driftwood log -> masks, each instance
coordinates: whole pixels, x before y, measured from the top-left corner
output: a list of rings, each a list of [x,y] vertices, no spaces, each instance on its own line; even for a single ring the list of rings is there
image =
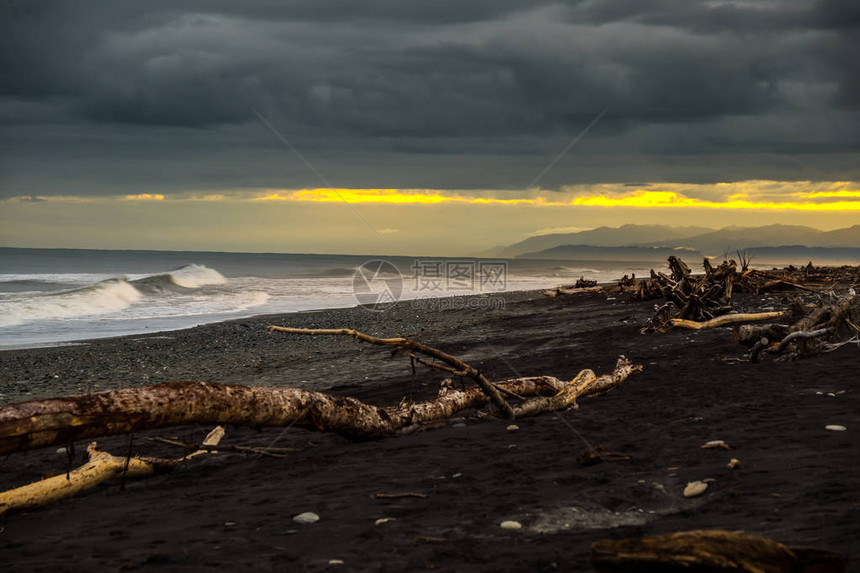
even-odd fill
[[[461,410],[486,406],[490,401],[480,388],[454,389],[449,385],[444,386],[435,400],[392,407],[374,406],[352,398],[293,388],[251,387],[196,381],[184,381],[12,404],[0,407],[0,455],[52,445],[61,445],[78,440],[190,424],[231,424],[255,427],[278,427],[291,426],[336,433],[353,440],[366,440],[388,437],[409,426],[444,419]],[[574,405],[577,398],[605,392],[642,369],[620,356],[614,372],[597,377],[588,369],[569,382],[546,376],[519,378],[495,383],[508,392],[523,397],[556,397],[555,401],[545,402],[547,409]],[[523,415],[540,412],[527,401],[517,409]]]
[[[203,443],[208,448],[199,450],[177,459],[170,459],[147,457],[119,457],[98,449],[96,442],[90,443],[87,450],[88,460],[86,464],[70,472],[47,478],[34,483],[0,493],[0,514],[15,510],[24,510],[44,505],[82,493],[97,486],[101,483],[114,478],[129,478],[144,477],[173,470],[182,462],[199,455],[211,452],[209,448],[217,445],[226,433],[222,426],[218,426],[209,433]]]
[[[756,536],[717,530],[697,530],[650,537],[598,541],[592,545],[591,558],[594,568],[600,573],[646,573],[665,572],[672,573],[689,572],[726,573],[843,573],[848,563],[844,557],[815,548],[801,547],[788,547],[777,542]]]
[[[651,272],[651,279],[643,283],[634,294],[634,298],[644,299],[659,287],[660,293],[667,301],[646,324],[640,332],[665,332],[673,327],[672,320],[680,320],[690,322],[705,322],[725,314],[732,310],[731,298],[737,273],[735,261],[726,261],[717,267],[713,267],[708,259],[704,259],[703,266],[706,273],[696,276],[692,275],[690,269],[679,257],[671,256],[668,258],[669,274]]]
[[[669,320],[671,326],[681,328],[697,330],[704,329],[713,328],[730,324],[754,322],[759,321],[768,320],[785,316],[786,312],[773,311],[775,312],[726,314],[704,322],[700,322],[674,318]]]
[[[674,328],[701,329],[733,324],[779,319],[786,319],[788,324],[776,323],[757,325],[743,324],[734,328],[733,336],[740,342],[756,349],[750,355],[752,361],[756,360],[762,351],[793,358],[817,354],[826,349],[828,344],[839,338],[839,329],[846,325],[853,328],[855,335],[860,330],[853,321],[854,290],[846,288],[849,294],[836,301],[820,304],[818,308],[811,310],[798,303],[783,312],[729,314],[732,308],[732,293],[736,288],[745,292],[759,293],[769,290],[800,290],[816,293],[822,292],[800,283],[805,277],[826,277],[856,285],[860,277],[860,267],[818,268],[810,264],[802,269],[788,268],[779,273],[747,269],[749,258],[742,257],[744,271],[738,274],[735,261],[729,260],[714,268],[708,259],[703,260],[704,275],[693,276],[685,263],[678,257],[672,256],[668,258],[669,274],[651,272],[651,280],[641,282],[637,288],[634,280],[623,277],[618,286],[624,292],[633,292],[633,298],[644,298],[658,287],[667,302],[658,308],[642,329],[641,333],[662,333]]]
[[[843,330],[852,335],[860,334],[860,329],[855,322],[853,311],[856,297],[849,294],[833,301],[825,302],[810,308],[797,304],[793,305],[791,314],[787,313],[789,324],[771,323],[760,325],[743,324],[733,327],[733,336],[736,341],[751,348],[749,356],[750,362],[757,362],[762,352],[777,355],[780,360],[790,360],[815,355],[839,347],[836,343],[843,335]]]
[[[405,339],[380,339],[351,330],[311,330],[274,327],[271,331],[316,335],[334,334],[345,335],[373,343],[406,348],[440,360],[446,364],[420,362],[458,376],[475,379],[481,386],[455,389],[451,379],[444,380],[436,399],[420,403],[405,401],[394,407],[379,407],[351,398],[293,388],[250,387],[196,381],[172,382],[157,385],[11,404],[0,407],[0,455],[97,437],[191,424],[231,424],[251,426],[291,426],[336,433],[355,440],[382,438],[448,417],[461,410],[488,406],[492,393],[509,395],[523,401],[504,413],[509,417],[520,417],[575,407],[578,398],[607,392],[641,369],[621,355],[612,373],[597,377],[591,370],[582,370],[571,382],[548,376],[524,377],[492,383],[473,367],[437,349]],[[213,450],[223,435],[223,427],[211,432],[198,451],[179,459],[131,457],[120,458],[98,450],[95,441],[89,445],[89,462],[79,469],[0,494],[0,512],[36,506],[76,494],[114,477],[140,477],[172,469],[183,460]]]

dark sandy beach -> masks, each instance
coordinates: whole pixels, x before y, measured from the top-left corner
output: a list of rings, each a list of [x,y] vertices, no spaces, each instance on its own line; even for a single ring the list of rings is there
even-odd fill
[[[860,347],[851,343],[829,354],[797,362],[748,364],[738,361],[745,349],[733,341],[729,327],[643,336],[637,331],[653,312],[653,302],[628,302],[599,292],[550,298],[537,293],[509,293],[503,310],[415,310],[408,301],[380,314],[359,308],[250,319],[173,332],[92,342],[86,345],[0,352],[0,403],[185,379],[202,379],[234,384],[296,386],[353,396],[376,404],[395,404],[406,395],[416,400],[432,398],[444,373],[424,369],[413,376],[408,359],[344,338],[269,335],[266,324],[316,328],[349,327],[380,336],[404,335],[442,349],[482,369],[491,380],[542,374],[571,378],[582,368],[607,373],[622,353],[645,369],[607,395],[582,400],[579,409],[518,420],[519,431],[506,430],[507,422],[479,419],[473,412],[421,432],[375,442],[351,443],[340,437],[301,430],[228,428],[224,444],[303,448],[283,460],[228,454],[198,457],[171,473],[129,482],[123,492],[115,482],[87,494],[27,513],[0,516],[0,559],[5,571],[590,571],[589,547],[596,540],[709,528],[747,532],[791,545],[815,546],[851,557],[850,571],[860,571]],[[0,487],[7,489],[66,469],[65,455],[48,448],[0,458]],[[199,442],[210,428],[185,426],[134,436],[137,453],[176,456],[178,451],[144,439],[151,434]],[[583,466],[576,460],[589,443],[631,458]],[[738,311],[781,305],[779,296],[736,296]],[[681,495],[687,481],[712,479],[704,495],[689,500]],[[119,456],[129,449],[127,436],[98,440],[103,448]],[[315,524],[299,525],[291,517],[310,510],[321,517]],[[375,493],[421,493],[427,497],[373,498]],[[507,519],[522,522],[523,530],[509,532],[498,525]],[[735,449],[701,449],[710,440],[723,440]],[[740,469],[725,468],[731,457],[741,460]],[[848,427],[840,433],[824,429],[830,423]]]

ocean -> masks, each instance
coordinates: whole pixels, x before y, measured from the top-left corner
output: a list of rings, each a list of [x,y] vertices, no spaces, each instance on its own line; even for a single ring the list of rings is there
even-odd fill
[[[501,300],[504,292],[545,288],[572,283],[581,276],[606,283],[632,272],[644,277],[651,268],[663,268],[662,262],[507,260],[488,259],[298,254],[0,248],[0,350],[67,344],[88,339],[175,330],[203,324],[258,315],[365,305],[369,312],[384,311],[385,305],[398,300],[410,300],[417,305],[434,298],[484,293],[488,305]]]

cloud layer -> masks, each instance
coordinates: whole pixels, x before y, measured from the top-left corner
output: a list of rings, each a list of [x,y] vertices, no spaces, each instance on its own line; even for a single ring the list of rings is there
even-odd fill
[[[255,108],[337,188],[523,189],[605,108],[607,114],[539,183],[548,190],[579,183],[666,181],[702,183],[756,179],[837,181],[860,179],[860,78],[852,51],[860,42],[860,9],[848,2],[651,0],[544,2],[480,1],[431,3],[261,0],[248,2],[19,2],[5,3],[0,18],[0,196],[72,194],[169,194],[191,190],[319,187],[321,181],[259,121]]]

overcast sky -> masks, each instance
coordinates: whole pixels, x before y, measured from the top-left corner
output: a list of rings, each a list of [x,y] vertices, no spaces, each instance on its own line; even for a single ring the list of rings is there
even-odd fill
[[[527,198],[564,202],[600,188],[606,197],[658,189],[661,183],[685,186],[687,198],[721,202],[739,193],[714,183],[807,181],[810,192],[837,188],[847,208],[804,213],[767,208],[768,222],[808,222],[832,228],[856,221],[860,175],[860,3],[840,1],[521,1],[217,1],[75,2],[4,0],[0,4],[0,206],[0,244],[23,246],[112,246],[130,247],[405,252],[434,242],[449,249],[465,240],[476,250],[543,229],[629,222],[694,222],[667,207],[549,207],[457,204],[398,206],[277,201],[278,220],[295,222],[294,232],[245,228],[262,215],[262,197],[308,189],[392,189],[460,198]],[[438,230],[458,212],[466,223],[497,217],[499,224],[471,239]],[[763,221],[750,207],[716,213],[701,205],[702,224]],[[242,231],[261,236],[251,242],[221,236]],[[110,221],[124,220],[119,244]],[[405,242],[402,247],[384,243],[385,234]],[[160,229],[169,208],[173,227]]]

